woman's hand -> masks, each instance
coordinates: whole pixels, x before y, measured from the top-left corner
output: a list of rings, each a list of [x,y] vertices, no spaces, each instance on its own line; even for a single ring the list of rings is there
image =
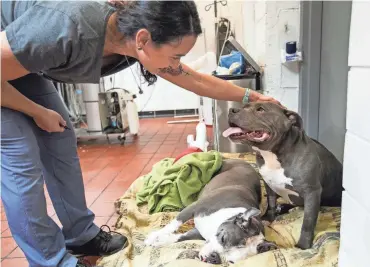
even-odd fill
[[[281,103],[272,97],[268,96],[266,96],[255,91],[252,91],[250,97],[250,101],[253,102],[271,102],[276,104],[280,106],[285,108]]]
[[[33,118],[38,127],[42,128],[41,129],[50,133],[53,132],[62,132],[65,130],[63,126],[67,125],[65,120],[64,120],[60,114],[52,110],[48,109],[42,107],[38,112],[33,115]]]

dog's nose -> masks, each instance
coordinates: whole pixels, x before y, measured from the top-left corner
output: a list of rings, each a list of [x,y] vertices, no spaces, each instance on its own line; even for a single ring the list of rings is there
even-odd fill
[[[229,113],[237,113],[241,110],[239,108],[230,108]]]
[[[218,253],[216,252],[212,252],[209,256],[206,261],[207,263],[216,264],[221,264],[221,259]]]

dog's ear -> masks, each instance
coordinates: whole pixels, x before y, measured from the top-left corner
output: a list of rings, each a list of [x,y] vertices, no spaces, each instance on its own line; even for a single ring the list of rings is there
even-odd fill
[[[303,121],[299,114],[293,111],[288,110],[284,110],[285,117],[286,116],[289,120],[291,125],[300,129],[300,131],[303,127]]]
[[[246,221],[249,221],[252,217],[256,217],[260,215],[261,213],[262,212],[258,209],[254,208],[250,208],[246,210],[243,215],[243,219]]]
[[[262,212],[258,209],[254,208],[248,208],[244,213],[240,214],[239,218],[237,218],[236,222],[244,231],[248,231],[250,225],[252,221],[252,218],[259,216],[261,213]]]

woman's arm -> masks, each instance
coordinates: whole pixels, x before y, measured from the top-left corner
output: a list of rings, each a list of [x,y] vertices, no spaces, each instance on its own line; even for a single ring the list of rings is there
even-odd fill
[[[38,112],[39,112],[41,107],[21,94],[11,85],[7,81],[16,79],[25,75],[29,73],[18,61],[14,55],[10,47],[5,31],[0,32],[1,40],[1,101],[1,106],[4,107],[19,111],[32,117]]]
[[[42,112],[42,107],[24,96],[10,84],[6,81],[2,81],[1,84],[1,106],[4,107],[15,110],[19,111],[31,117],[35,117],[38,114]]]
[[[179,68],[175,69],[170,67],[161,69],[158,75],[167,80],[183,88],[193,92],[199,95],[221,100],[236,101],[242,102],[246,92],[246,88],[239,87],[232,83],[212,76],[196,72],[182,63]],[[249,99],[250,102],[254,102],[258,101],[265,102],[274,102],[280,105],[278,101],[271,97],[265,96],[255,91],[250,90]]]
[[[60,115],[54,111],[45,108],[29,99],[23,95],[11,85],[8,81],[21,77],[29,73],[18,61],[14,55],[11,49],[5,33],[5,31],[0,33],[1,45],[1,106],[21,112],[33,118],[39,127],[49,132],[61,132],[65,129],[59,125],[65,125],[66,123]]]

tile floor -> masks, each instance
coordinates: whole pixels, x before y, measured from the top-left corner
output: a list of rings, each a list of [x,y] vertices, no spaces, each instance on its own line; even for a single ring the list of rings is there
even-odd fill
[[[176,156],[186,148],[186,138],[188,134],[195,134],[196,123],[167,124],[167,120],[173,120],[173,118],[161,118],[159,119],[142,119],[140,122],[140,132],[137,138],[128,138],[124,146],[121,146],[113,137],[110,145],[105,138],[84,140],[79,143],[79,152],[85,187],[87,204],[96,216],[95,221],[97,225],[107,224],[112,227],[115,222],[117,217],[114,211],[114,201],[121,196],[134,180],[141,175],[149,172],[153,164],[166,157]],[[28,264],[23,253],[13,240],[7,221],[5,213],[1,203],[1,267],[26,267]],[[49,215],[60,225],[56,214],[51,203],[50,198],[46,192]],[[208,137],[212,139],[212,129],[208,128]]]

